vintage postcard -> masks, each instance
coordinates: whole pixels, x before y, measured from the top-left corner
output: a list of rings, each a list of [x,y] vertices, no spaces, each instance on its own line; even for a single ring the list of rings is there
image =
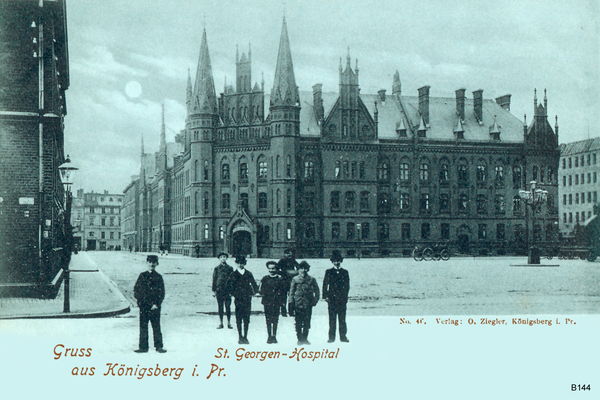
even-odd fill
[[[48,398],[165,397],[169,395],[260,398],[265,396],[358,398],[379,395],[397,398],[563,398],[600,391],[597,333],[600,329],[600,223],[597,219],[600,165],[598,1],[578,0],[538,4],[530,1],[283,1],[1,0],[0,5],[0,154],[0,246],[0,371],[7,396],[44,396]]]

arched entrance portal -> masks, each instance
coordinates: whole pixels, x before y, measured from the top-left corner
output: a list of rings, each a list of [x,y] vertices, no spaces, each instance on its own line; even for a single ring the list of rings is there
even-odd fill
[[[239,230],[232,233],[232,254],[237,256],[238,255],[248,256],[248,255],[252,254],[252,237],[250,232],[245,230]]]

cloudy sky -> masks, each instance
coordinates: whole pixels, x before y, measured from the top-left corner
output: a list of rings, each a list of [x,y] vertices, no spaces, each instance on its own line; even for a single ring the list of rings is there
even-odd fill
[[[263,73],[267,94],[272,87],[283,14],[285,10],[297,83],[301,90],[310,91],[315,83],[322,83],[325,92],[337,92],[339,58],[345,58],[349,47],[352,60],[359,59],[361,93],[374,93],[384,88],[391,92],[392,78],[396,70],[400,72],[403,94],[416,95],[419,87],[430,84],[433,97],[454,97],[455,89],[466,88],[469,98],[474,90],[483,89],[484,98],[492,99],[508,93],[512,94],[511,112],[522,120],[525,113],[529,122],[533,114],[533,90],[537,87],[540,102],[545,88],[548,94],[548,111],[552,125],[557,114],[561,143],[600,136],[599,0],[551,0],[542,2],[526,0],[430,0],[408,1],[329,0],[289,1],[241,0],[67,0],[68,29],[71,85],[67,93],[68,113],[65,123],[66,151],[80,171],[75,179],[75,188],[121,193],[139,169],[140,142],[143,134],[146,153],[157,151],[159,143],[161,104],[165,105],[167,141],[172,141],[185,124],[185,100],[188,68],[194,81],[203,27],[206,31],[217,93],[222,92],[224,81],[234,83],[236,44],[245,53],[251,43],[253,82],[260,82]]]

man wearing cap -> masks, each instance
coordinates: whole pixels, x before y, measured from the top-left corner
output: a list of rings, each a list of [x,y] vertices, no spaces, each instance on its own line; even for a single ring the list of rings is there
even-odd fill
[[[147,260],[148,270],[140,274],[134,286],[134,296],[137,301],[140,312],[140,321],[139,348],[134,352],[139,353],[148,352],[149,345],[148,340],[148,322],[150,322],[153,331],[154,345],[157,352],[162,353],[167,352],[163,348],[163,344],[160,323],[160,308],[165,296],[164,282],[162,276],[155,271],[158,264],[158,256],[154,255],[148,255]]]
[[[277,267],[278,273],[283,279],[286,285],[286,298],[290,288],[292,278],[298,274],[297,268],[299,264],[294,258],[293,253],[293,249],[289,248],[284,250],[284,257],[277,263]],[[281,315],[287,318],[287,311],[284,303],[281,309]],[[290,311],[290,315],[293,315],[293,308],[291,308]],[[294,307],[292,305],[289,307]]]
[[[310,269],[310,265],[306,261],[302,261],[298,266],[298,275],[292,279],[288,300],[288,303],[294,305],[296,330],[298,341],[298,345],[309,344],[308,337],[312,313],[312,308],[318,303],[319,297],[319,288],[315,279],[307,274]]]
[[[233,328],[230,323],[231,315],[231,296],[228,292],[227,283],[230,276],[233,271],[233,268],[227,264],[228,254],[224,252],[218,253],[218,256],[220,263],[213,271],[213,276],[212,287],[213,295],[216,299],[218,304],[218,312],[220,323],[216,329],[223,329],[224,325],[223,324],[224,308],[227,318],[227,325],[229,329]]]
[[[268,337],[267,344],[277,343],[276,337],[278,322],[280,308],[285,309],[287,289],[287,284],[282,277],[278,274],[276,261],[268,261],[266,264],[269,274],[264,276],[261,281],[259,292],[262,297],[267,328]]]
[[[333,250],[330,260],[335,267],[326,270],[323,282],[323,299],[328,302],[329,324],[329,336],[328,343],[335,342],[336,328],[336,323],[339,319],[339,333],[340,341],[345,342],[349,342],[347,337],[346,312],[350,282],[348,271],[340,267],[343,259],[339,250]]]
[[[247,337],[250,319],[252,296],[257,292],[258,288],[251,272],[245,269],[246,259],[244,256],[237,256],[235,261],[237,266],[236,270],[230,274],[227,285],[228,291],[235,298],[234,305],[235,303],[236,322],[239,338],[238,344],[249,344]]]

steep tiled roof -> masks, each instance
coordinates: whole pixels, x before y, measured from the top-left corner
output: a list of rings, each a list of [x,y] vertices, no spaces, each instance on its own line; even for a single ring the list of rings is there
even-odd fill
[[[573,142],[560,145],[561,156],[576,154],[584,153],[597,150],[600,150],[600,136],[595,138],[588,139],[586,140]]]
[[[483,99],[483,125],[478,124],[473,111],[474,104],[472,99],[465,99],[465,119],[462,123],[465,140],[484,141],[490,141],[490,129],[494,124],[494,115],[500,130],[500,142],[523,142],[523,122],[497,104],[493,99]],[[400,96],[400,102],[396,96],[387,96],[386,101],[382,102],[378,94],[360,94],[362,100],[373,117],[376,101],[378,113],[378,131],[380,139],[391,139],[398,138],[396,129],[401,121],[408,130],[409,126],[414,129],[418,127],[420,120],[418,109],[419,100],[417,96]],[[458,118],[456,112],[456,100],[452,98],[442,98],[430,97],[429,102],[430,109],[429,114],[430,123],[427,132],[427,138],[435,140],[451,140],[455,139],[454,129],[458,126]],[[301,106],[300,127],[302,136],[318,136],[320,131],[314,112],[312,92],[300,91]],[[338,93],[322,93],[322,98],[326,117],[334,106],[338,98]]]

